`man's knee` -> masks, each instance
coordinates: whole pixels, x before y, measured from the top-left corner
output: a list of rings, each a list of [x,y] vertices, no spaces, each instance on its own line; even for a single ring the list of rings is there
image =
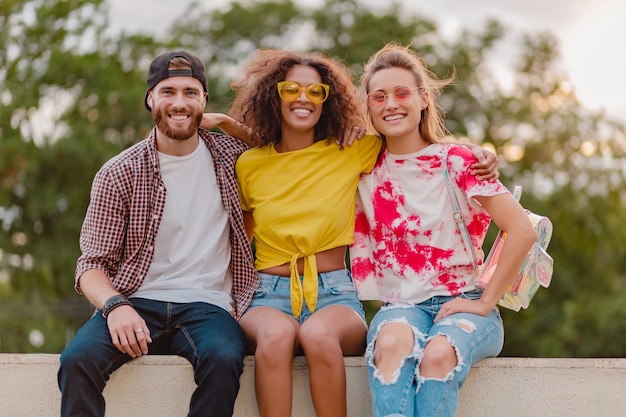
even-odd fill
[[[84,346],[71,342],[62,352],[60,356],[60,369],[70,368],[74,368],[78,366],[84,366],[91,362],[95,359],[92,351]]]
[[[198,359],[200,366],[208,365],[215,368],[222,369],[226,369],[234,367],[238,369],[243,367],[243,360],[245,353],[245,342],[237,340],[236,342],[232,341],[224,342],[217,344],[210,344],[204,347],[199,347],[197,351]]]

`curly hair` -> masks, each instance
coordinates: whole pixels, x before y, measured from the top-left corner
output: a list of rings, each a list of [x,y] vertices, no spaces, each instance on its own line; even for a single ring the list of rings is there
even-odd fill
[[[330,85],[330,93],[328,98],[323,104],[321,117],[314,129],[314,141],[338,137],[348,128],[354,126],[364,126],[364,121],[359,110],[356,88],[346,68],[336,60],[316,53],[308,53],[266,49],[257,51],[253,59],[243,70],[243,77],[231,85],[236,95],[229,112],[230,116],[251,128],[256,140],[264,145],[281,142],[281,124],[280,101],[277,89],[277,83],[285,80],[286,74],[295,66],[299,65],[313,67],[321,77],[321,82]]]
[[[373,55],[366,64],[361,79],[362,102],[365,103],[369,89],[372,76],[383,69],[398,68],[404,69],[412,73],[418,86],[423,86],[428,93],[428,105],[422,112],[419,128],[420,136],[428,142],[442,142],[448,133],[444,123],[444,110],[437,104],[436,99],[440,94],[442,89],[453,81],[454,76],[447,79],[440,79],[428,69],[425,62],[418,56],[416,52],[407,47],[394,43],[389,43]],[[367,110],[367,121],[368,129],[379,134],[373,125],[371,114]]]

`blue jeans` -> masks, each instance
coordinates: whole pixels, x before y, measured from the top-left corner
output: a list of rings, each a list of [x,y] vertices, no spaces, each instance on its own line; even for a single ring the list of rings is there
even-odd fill
[[[487,357],[497,356],[503,347],[504,337],[503,325],[498,309],[494,309],[485,317],[468,313],[459,313],[448,316],[435,323],[434,319],[442,305],[454,298],[449,296],[437,296],[416,305],[402,304],[390,304],[383,306],[371,321],[368,333],[366,354],[374,417],[420,417],[454,417],[459,399],[459,391],[472,365]],[[411,326],[414,336],[414,347],[412,352],[405,357],[391,380],[384,380],[382,374],[376,367],[374,362],[376,337],[382,326],[390,323],[404,323]],[[426,343],[433,338],[444,334],[455,349],[457,356],[457,366],[443,378],[426,378],[420,375],[420,363]],[[478,300],[480,291],[471,291],[459,296]]]
[[[245,341],[243,331],[233,317],[223,309],[207,303],[171,303],[131,297],[134,307],[146,322],[153,342],[148,345],[149,354],[172,354],[184,357],[192,364],[197,387],[192,396],[188,416],[206,416],[223,417],[232,415],[239,386],[239,378],[243,371],[243,361],[245,350]],[[61,416],[100,417],[105,415],[105,402],[102,393],[110,374],[132,358],[121,352],[112,344],[106,321],[98,311],[79,330],[76,335],[61,354],[58,382],[62,394]]]

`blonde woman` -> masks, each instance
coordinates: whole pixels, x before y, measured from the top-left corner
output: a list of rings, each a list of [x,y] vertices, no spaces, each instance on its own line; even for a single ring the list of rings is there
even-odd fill
[[[526,254],[536,238],[536,234],[523,209],[498,180],[480,180],[470,169],[477,160],[466,147],[441,143],[446,132],[435,99],[442,85],[426,68],[422,60],[411,49],[391,44],[374,54],[366,66],[362,84],[366,96],[369,121],[372,127],[385,140],[386,148],[371,173],[363,176],[358,187],[355,241],[351,247],[352,273],[361,299],[372,299],[385,302],[370,324],[366,350],[374,416],[454,416],[458,403],[459,390],[472,364],[486,357],[498,355],[503,345],[503,324],[496,304],[520,267]],[[452,204],[446,186],[442,164],[446,153],[449,172],[477,253],[481,253],[481,246],[491,219],[507,234],[501,260],[487,288],[481,292],[475,285],[477,275],[454,220]]]

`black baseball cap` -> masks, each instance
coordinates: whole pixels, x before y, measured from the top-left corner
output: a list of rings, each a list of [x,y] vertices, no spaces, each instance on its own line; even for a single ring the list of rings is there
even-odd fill
[[[202,61],[197,57],[184,50],[175,50],[163,54],[155,58],[152,62],[149,69],[147,80],[147,90],[144,103],[148,111],[151,111],[151,107],[148,104],[147,100],[149,91],[161,81],[167,78],[177,76],[190,76],[199,80],[202,84],[205,92],[208,92],[206,73]],[[191,69],[181,69],[169,70],[170,61],[176,57],[182,57],[187,59],[191,65]]]

